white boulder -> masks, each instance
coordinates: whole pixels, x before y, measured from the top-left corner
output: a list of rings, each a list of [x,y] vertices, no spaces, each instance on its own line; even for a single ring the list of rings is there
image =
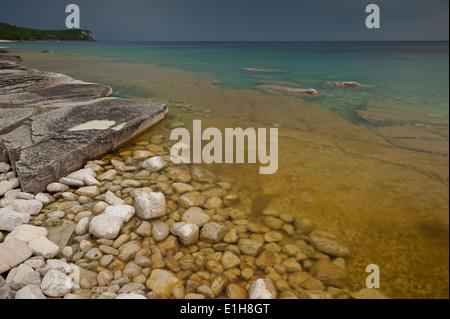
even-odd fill
[[[143,192],[135,199],[135,208],[137,216],[143,219],[151,219],[164,216],[166,213],[166,201],[165,197],[163,193],[149,192],[151,193]]]

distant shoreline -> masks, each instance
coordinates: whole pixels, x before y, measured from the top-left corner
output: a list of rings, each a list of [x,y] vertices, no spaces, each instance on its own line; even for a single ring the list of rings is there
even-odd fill
[[[44,42],[42,43],[50,42],[54,43],[55,42],[98,42],[98,40],[0,40],[0,43],[12,43],[31,42]]]

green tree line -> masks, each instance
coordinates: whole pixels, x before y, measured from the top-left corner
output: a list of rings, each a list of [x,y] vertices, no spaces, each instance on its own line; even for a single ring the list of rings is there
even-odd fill
[[[31,29],[14,26],[9,24],[0,22],[0,39],[3,40],[31,41],[33,40],[42,41],[93,41],[92,34],[90,31],[86,30],[73,29],[63,30],[45,30]]]

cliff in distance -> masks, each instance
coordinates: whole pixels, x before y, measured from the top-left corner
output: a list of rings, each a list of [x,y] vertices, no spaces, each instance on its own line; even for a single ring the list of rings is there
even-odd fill
[[[14,26],[9,24],[0,22],[0,40],[23,41],[95,41],[92,36],[92,32],[85,30],[76,29],[58,30],[45,30],[31,29]]]

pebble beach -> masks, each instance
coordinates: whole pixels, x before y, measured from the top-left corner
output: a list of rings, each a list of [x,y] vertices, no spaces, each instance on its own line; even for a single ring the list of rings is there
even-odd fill
[[[173,143],[164,136],[152,136],[148,142],[141,142],[118,154],[111,154],[90,162],[83,168],[46,187],[46,191],[35,195],[21,192],[17,179],[8,164],[1,163],[0,206],[1,298],[119,299],[123,298],[154,299],[203,299],[207,298],[254,299],[313,299],[385,297],[374,290],[349,291],[347,285],[346,258],[350,253],[345,244],[332,233],[316,228],[312,220],[294,217],[289,212],[266,209],[258,219],[249,219],[249,213],[235,207],[240,199],[230,183],[219,180],[213,172],[205,167],[171,163],[169,153]],[[185,124],[168,122],[169,127],[174,128]]]

